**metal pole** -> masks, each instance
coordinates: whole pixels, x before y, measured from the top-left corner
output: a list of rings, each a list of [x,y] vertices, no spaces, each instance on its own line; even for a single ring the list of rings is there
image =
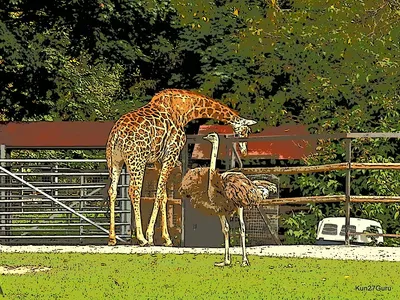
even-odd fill
[[[181,247],[185,247],[185,211],[187,199],[184,195],[182,195],[181,208]],[[188,159],[189,155],[188,150],[189,152],[188,146],[188,142],[187,140],[182,151],[181,160],[182,158],[182,181],[188,169]]]
[[[351,180],[351,139],[346,139],[345,141],[346,155],[346,159],[348,166],[346,172],[346,176],[345,197],[345,245],[350,245],[349,233],[350,225],[350,202],[351,186],[350,188]]]
[[[1,171],[9,175],[19,181],[23,183],[34,190],[48,198],[74,214],[106,233],[109,234],[108,230],[89,219],[85,216],[72,209],[68,206],[56,199],[50,195],[37,188],[28,182],[27,182],[6,169],[4,167],[0,166],[0,171]],[[117,236],[115,237],[120,241],[125,243],[126,241]]]
[[[239,165],[239,169],[242,169],[243,168],[243,164],[239,154],[238,153],[237,148],[236,150],[237,143],[233,143],[233,147],[232,148],[234,156],[236,159]]]
[[[232,144],[226,137],[227,136],[224,136],[220,138],[220,143],[225,146],[226,155],[224,160],[225,162],[225,171],[228,171],[230,167],[230,160],[231,160],[232,163],[232,157],[231,158],[230,158],[229,154],[229,150],[232,150],[231,153],[231,154],[233,157],[233,153]],[[234,164],[234,159],[233,162]]]
[[[81,199],[87,194],[87,190],[85,189],[84,191],[83,186],[80,190],[80,195]],[[80,226],[79,229],[79,235],[82,236],[84,232],[83,226]],[[85,182],[85,177],[83,176],[81,176],[81,185],[84,186]],[[83,209],[83,201],[79,201],[79,205],[81,212]],[[82,238],[80,238],[80,243],[82,243]],[[80,220],[81,224],[83,222],[81,218]]]
[[[5,204],[6,196],[5,198],[6,192],[5,190],[1,190],[0,193],[1,197],[0,198],[0,209],[3,211],[5,211],[6,203]],[[6,146],[2,144],[0,146],[0,159],[5,159],[6,157]],[[6,216],[4,215],[0,215],[0,224],[6,224]],[[3,227],[0,227],[1,231],[0,231],[2,235],[8,235],[6,234],[6,230],[7,230],[5,226],[1,226]],[[6,179],[3,177],[1,177],[0,180],[0,186],[4,184]],[[0,165],[4,168],[5,164],[3,161]]]

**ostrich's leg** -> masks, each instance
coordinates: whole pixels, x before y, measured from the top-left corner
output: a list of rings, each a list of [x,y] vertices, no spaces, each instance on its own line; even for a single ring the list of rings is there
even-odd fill
[[[250,265],[247,257],[245,245],[245,226],[243,212],[243,207],[239,207],[237,211],[239,217],[240,225],[241,246],[242,248],[242,266],[248,266]]]
[[[219,263],[216,263],[213,265],[221,267],[225,266],[230,265],[231,261],[230,263],[229,246],[229,224],[225,216],[223,215],[221,215],[219,216],[220,220],[222,229],[223,235],[224,233],[225,247],[225,252],[224,261]]]

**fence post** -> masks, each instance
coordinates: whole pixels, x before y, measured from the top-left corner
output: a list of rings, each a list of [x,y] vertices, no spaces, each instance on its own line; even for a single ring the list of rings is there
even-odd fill
[[[2,203],[0,203],[0,210],[3,211],[7,211],[5,210],[6,202],[5,204],[6,196],[6,191],[4,190],[3,189],[0,193],[1,196],[0,199]],[[3,144],[1,144],[0,147],[0,159],[6,159],[6,146]],[[0,215],[0,224],[4,224],[8,223],[6,221],[7,216],[5,215]],[[2,233],[0,234],[3,235],[7,235],[7,227],[3,226],[0,227]],[[5,176],[0,176],[0,186],[4,185],[6,180]],[[6,167],[6,163],[0,163],[0,164],[2,167]]]
[[[350,245],[349,235],[350,223],[350,208],[351,180],[351,139],[349,138],[345,140],[346,155],[346,159],[348,166],[347,165],[346,176],[345,197],[345,245]]]
[[[235,163],[233,159],[233,146],[232,142],[228,140],[226,135],[220,137],[221,143],[223,145],[224,145],[226,153],[224,154],[226,155],[224,160],[225,166],[225,171],[227,171],[230,169],[231,165]],[[231,156],[230,158],[229,152],[231,149]]]
[[[185,196],[183,194],[181,197],[181,247],[185,247],[185,209],[187,200]],[[189,139],[187,139],[183,149],[181,153],[182,165],[182,181],[188,169],[188,160],[189,156],[188,149]]]

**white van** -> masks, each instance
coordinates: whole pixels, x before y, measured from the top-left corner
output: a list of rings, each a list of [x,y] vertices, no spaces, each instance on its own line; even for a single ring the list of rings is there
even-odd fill
[[[345,217],[329,217],[325,218],[319,222],[317,232],[317,236],[316,245],[337,245],[345,243]],[[378,222],[373,220],[358,218],[350,218],[350,225],[349,232],[352,233],[356,232],[359,233],[383,233],[381,224]],[[369,236],[361,235],[356,235],[354,236],[350,236],[350,244],[367,244],[372,242],[374,237],[377,240],[377,243],[383,243],[383,236],[373,237]]]

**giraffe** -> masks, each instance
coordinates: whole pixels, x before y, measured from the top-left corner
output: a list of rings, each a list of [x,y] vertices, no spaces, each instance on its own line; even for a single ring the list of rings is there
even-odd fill
[[[249,126],[256,124],[256,121],[243,118],[230,108],[210,98],[195,92],[177,89],[167,89],[158,93],[145,105],[136,110],[124,114],[116,122],[110,132],[106,147],[106,156],[111,182],[108,190],[110,210],[110,228],[108,245],[116,245],[115,222],[115,204],[117,193],[118,178],[125,163],[130,177],[128,194],[133,206],[135,220],[136,236],[140,246],[153,245],[153,239],[155,223],[159,210],[161,210],[161,228],[165,246],[172,246],[167,226],[166,213],[167,196],[166,191],[166,184],[171,172],[179,163],[178,159],[186,141],[184,126],[194,119],[209,118],[221,121],[232,126],[235,133],[242,137],[247,137],[251,130]],[[142,186],[146,163],[156,163],[160,171],[157,187],[156,197],[145,238],[143,234],[140,209],[140,202]],[[243,155],[247,155],[247,143],[239,142],[239,150]]]

